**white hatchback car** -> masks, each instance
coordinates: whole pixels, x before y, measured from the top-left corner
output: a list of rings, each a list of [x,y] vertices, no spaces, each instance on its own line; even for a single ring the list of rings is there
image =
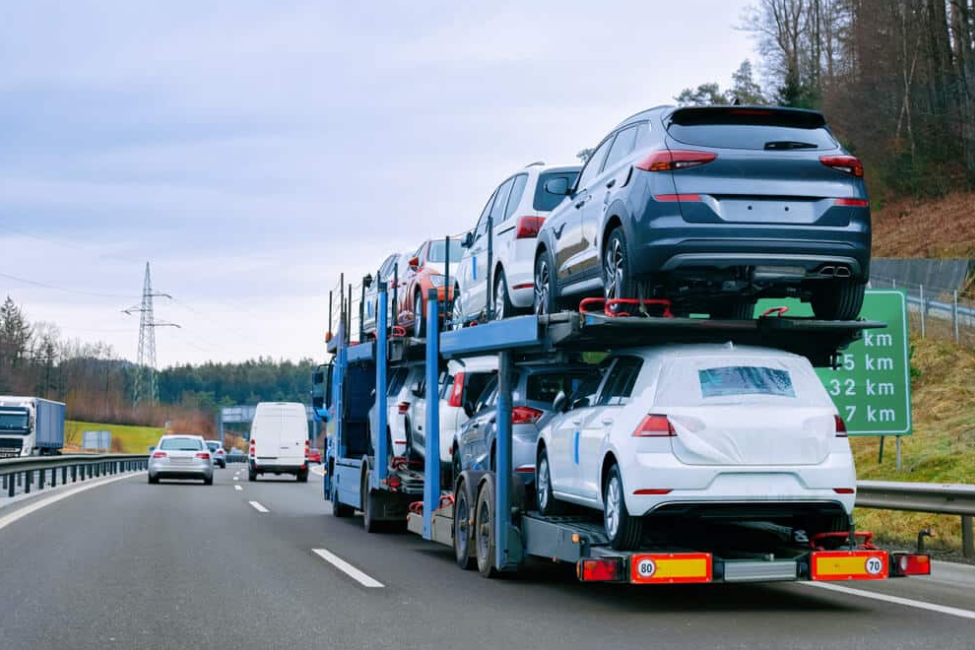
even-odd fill
[[[393,295],[398,283],[400,291],[405,284],[405,276],[408,270],[407,261],[409,256],[404,253],[395,253],[386,258],[374,276],[370,276],[364,295],[362,322],[363,331],[368,334],[376,331],[378,315],[378,289],[379,281],[386,282],[387,310],[387,326],[395,325],[396,313],[396,307],[393,302]]]
[[[410,387],[423,377],[423,364],[406,368],[396,368],[388,371],[387,408],[387,444],[392,451],[392,456],[399,457],[406,456],[408,441],[405,425],[405,420],[412,398]],[[376,435],[377,410],[375,400],[369,412],[370,424],[372,450],[378,449],[378,439]]]
[[[438,390],[440,454],[442,469],[449,470],[455,442],[462,426],[474,412],[474,406],[483,391],[497,372],[498,362],[496,355],[450,360],[445,371],[440,373]],[[421,458],[425,457],[425,435],[427,406],[425,394],[425,378],[422,373],[409,385],[411,401],[407,411],[405,425],[407,438],[415,456]]]
[[[557,396],[554,406],[559,413],[541,430],[536,465],[537,503],[542,514],[558,514],[563,501],[602,510],[606,534],[615,549],[631,549],[640,544],[645,522],[653,533],[654,522],[699,517],[737,521],[747,520],[779,523],[806,534],[849,530],[855,498],[855,467],[843,422],[808,359],[784,351],[727,344],[686,344],[620,350],[603,361],[599,376],[580,385],[572,396]]]
[[[537,233],[547,215],[566,198],[564,194],[552,194],[544,188],[549,181],[562,178],[572,186],[581,168],[577,165],[547,166],[542,163],[533,163],[501,183],[486,204],[474,230],[464,240],[465,251],[456,268],[453,310],[450,324],[455,328],[483,319],[487,314],[488,282],[493,282],[493,317],[499,319],[532,308],[534,299],[534,258]],[[488,273],[488,246],[487,225],[489,216],[493,219],[492,270]]]

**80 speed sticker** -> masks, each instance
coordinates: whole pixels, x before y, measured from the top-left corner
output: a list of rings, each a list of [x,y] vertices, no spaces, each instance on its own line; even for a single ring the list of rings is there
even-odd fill
[[[638,575],[642,578],[652,578],[656,572],[657,567],[653,560],[648,558],[643,558],[638,562],[637,569]]]

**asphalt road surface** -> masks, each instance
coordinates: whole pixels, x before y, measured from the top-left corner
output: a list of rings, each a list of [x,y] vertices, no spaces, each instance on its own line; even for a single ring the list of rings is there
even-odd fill
[[[769,648],[942,649],[975,647],[975,569],[939,564],[935,577],[894,580],[879,584],[843,583],[840,591],[801,584],[640,587],[579,584],[567,568],[541,563],[512,578],[489,580],[455,567],[451,550],[406,533],[367,535],[359,518],[335,519],[322,499],[319,476],[302,485],[287,477],[247,483],[245,470],[233,465],[216,473],[215,486],[180,482],[149,486],[141,473],[69,495],[37,508],[41,502],[72,490],[72,486],[38,494],[0,509],[0,649],[69,648],[396,648],[533,648]]]

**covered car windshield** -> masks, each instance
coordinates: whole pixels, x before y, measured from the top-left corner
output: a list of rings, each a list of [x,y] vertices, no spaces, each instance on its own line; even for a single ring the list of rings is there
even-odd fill
[[[527,400],[543,402],[551,404],[560,391],[570,396],[574,393],[582,382],[591,376],[598,382],[599,374],[596,368],[591,369],[565,370],[554,372],[536,372],[529,375],[527,382]]]
[[[203,445],[201,441],[197,439],[184,437],[171,438],[163,439],[159,445],[159,449],[173,451],[198,451],[203,449]]]
[[[446,246],[444,240],[436,240],[430,242],[427,258],[427,262],[438,263],[442,263],[447,261],[445,254]],[[450,242],[450,261],[454,263],[458,262],[461,258],[463,254],[463,249],[461,245],[461,240],[453,238]]]
[[[664,366],[658,384],[655,405],[684,407],[691,406],[769,404],[791,403],[797,406],[829,406],[833,403],[808,360],[791,357],[725,357],[687,357],[673,359]]]

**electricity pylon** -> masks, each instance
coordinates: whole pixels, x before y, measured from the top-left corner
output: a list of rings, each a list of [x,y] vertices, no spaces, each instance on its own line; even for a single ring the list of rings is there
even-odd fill
[[[152,289],[149,261],[146,266],[141,304],[122,310],[127,314],[140,313],[140,321],[137,366],[133,384],[133,402],[138,403],[145,400],[152,404],[156,402],[158,396],[155,378],[156,354],[155,338],[154,331],[156,327],[180,327],[178,324],[155,320],[153,309],[153,297],[161,297],[172,299],[171,295],[164,293],[154,293]]]

